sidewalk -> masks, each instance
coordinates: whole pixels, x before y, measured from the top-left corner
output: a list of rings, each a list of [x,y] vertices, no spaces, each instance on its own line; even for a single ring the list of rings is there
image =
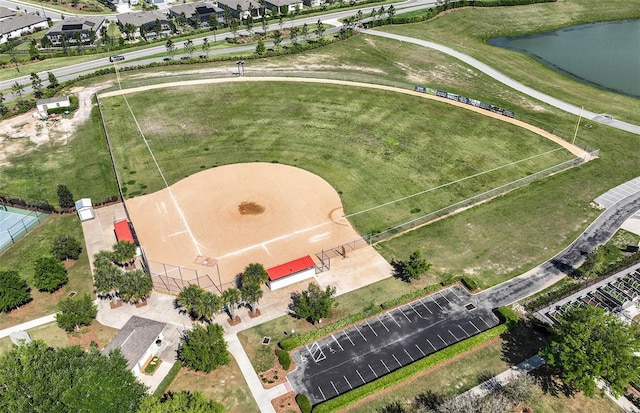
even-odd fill
[[[55,314],[51,314],[46,316],[42,317],[17,325],[1,330],[0,331],[0,338],[7,337],[14,332],[23,330],[25,331],[32,328],[51,323],[51,322],[55,322]]]

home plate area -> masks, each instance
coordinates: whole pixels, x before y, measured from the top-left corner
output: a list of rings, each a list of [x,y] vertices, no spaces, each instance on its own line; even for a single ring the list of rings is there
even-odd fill
[[[499,321],[490,309],[482,306],[461,286],[456,285],[383,313],[293,351],[293,358],[299,367],[288,375],[289,381],[297,392],[306,394],[314,405],[337,396],[376,379],[446,347],[498,325]]]

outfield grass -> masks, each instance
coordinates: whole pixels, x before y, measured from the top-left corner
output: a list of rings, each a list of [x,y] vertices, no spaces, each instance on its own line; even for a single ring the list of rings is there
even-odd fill
[[[240,413],[255,412],[259,411],[258,407],[238,366],[234,358],[231,357],[230,363],[224,366],[220,366],[212,372],[208,374],[194,372],[184,368],[180,372],[176,378],[169,387],[168,391],[176,392],[181,391],[192,391],[197,390],[203,393],[207,398],[222,403],[225,407],[224,413]]]
[[[66,298],[69,292],[75,291],[79,294],[93,294],[92,279],[87,254],[84,248],[79,258],[68,270],[69,282],[64,286],[54,293],[39,292],[33,286],[33,264],[36,258],[49,254],[53,241],[58,234],[65,233],[76,239],[84,246],[84,238],[80,222],[75,214],[62,216],[56,215],[50,216],[41,224],[20,240],[0,256],[0,271],[9,270],[16,270],[22,278],[26,280],[32,288],[31,292],[33,300],[20,308],[7,314],[0,313],[0,329],[22,323],[32,319],[55,313],[57,304],[60,299]]]
[[[286,163],[302,167],[324,178],[338,190],[349,214],[503,165],[556,149],[556,144],[527,131],[481,115],[423,99],[389,92],[329,85],[253,83],[174,88],[127,95],[127,99],[167,180],[171,184],[199,171],[224,164],[258,161]],[[571,158],[567,151],[561,150],[462,183],[354,217],[352,221],[361,234],[384,230],[473,195]],[[123,191],[129,197],[155,192],[164,184],[121,96],[100,100],[119,171],[125,184]]]
[[[78,127],[74,138],[66,142],[53,140],[36,148],[32,145],[26,145],[23,152],[9,157],[10,165],[0,168],[0,192],[15,196],[48,201],[57,207],[58,199],[56,191],[59,184],[66,184],[76,199],[90,197],[94,203],[98,203],[118,194],[116,183],[98,111],[93,109],[89,120]]]

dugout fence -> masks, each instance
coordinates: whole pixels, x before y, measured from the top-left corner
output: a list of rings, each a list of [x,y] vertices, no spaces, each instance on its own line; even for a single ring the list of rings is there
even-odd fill
[[[223,284],[221,280],[219,268],[217,263],[198,269],[196,269],[173,265],[145,259],[144,261],[145,269],[151,276],[154,290],[174,295],[177,295],[186,287],[193,284],[197,285],[203,289],[212,292],[220,294],[226,288],[234,286],[233,281]]]

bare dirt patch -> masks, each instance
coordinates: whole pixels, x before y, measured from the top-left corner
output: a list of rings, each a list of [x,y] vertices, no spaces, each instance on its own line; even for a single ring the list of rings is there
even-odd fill
[[[301,411],[295,400],[296,392],[289,392],[272,400],[272,404],[277,413],[300,413]]]
[[[246,201],[241,203],[238,207],[239,213],[242,215],[258,215],[264,213],[265,209],[265,207],[261,205],[254,202],[246,202]]]
[[[99,90],[108,86],[108,84],[102,84],[90,87],[76,87],[69,90],[69,94],[77,95],[79,100],[79,107],[71,117],[57,117],[56,120],[50,119],[45,121],[37,119],[33,116],[35,109],[27,113],[3,120],[0,124],[0,167],[11,165],[11,156],[18,154],[24,154],[34,150],[44,144],[52,142],[66,144],[70,141],[77,126],[85,122],[89,117],[92,107],[92,96]]]

